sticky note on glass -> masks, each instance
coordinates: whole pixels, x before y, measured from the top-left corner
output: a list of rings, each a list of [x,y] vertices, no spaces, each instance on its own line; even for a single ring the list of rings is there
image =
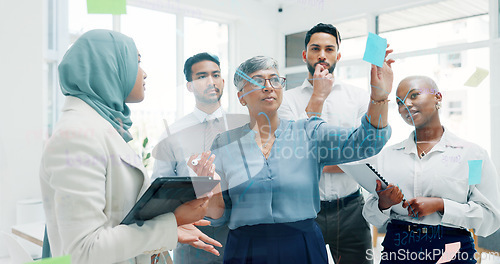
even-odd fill
[[[468,160],[469,172],[469,185],[471,185],[480,184],[481,180],[482,170],[482,160]]]
[[[449,262],[453,259],[455,255],[459,250],[461,245],[460,242],[453,242],[455,243],[445,244],[445,249],[443,253],[439,259],[436,264],[444,263]]]
[[[71,259],[70,255],[68,255],[66,256],[57,257],[51,258],[44,258],[44,259],[33,262],[29,262],[29,264],[31,263],[42,264],[71,264]]]
[[[126,0],[87,0],[87,10],[89,14],[126,14]]]
[[[466,86],[473,87],[478,87],[484,79],[488,76],[489,72],[488,70],[482,68],[476,67],[476,70],[472,75],[465,83],[464,85]]]
[[[370,32],[368,35],[365,51],[363,58],[363,60],[380,67],[382,67],[384,62],[386,50],[387,48],[387,40],[378,36],[378,35],[374,34]]]

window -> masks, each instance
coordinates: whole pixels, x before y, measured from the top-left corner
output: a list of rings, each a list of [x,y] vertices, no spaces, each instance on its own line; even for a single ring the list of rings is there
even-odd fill
[[[142,57],[141,62],[141,66],[147,74],[146,85],[145,98],[143,102],[135,104],[127,104],[131,110],[131,118],[133,122],[133,126],[129,130],[134,139],[131,143],[135,148],[137,153],[146,152],[150,152],[152,148],[165,130],[165,123],[170,124],[175,121],[177,100],[177,91],[176,87],[177,83],[176,46],[176,16],[168,13],[128,5],[127,8],[127,14],[121,16],[121,32],[134,39],[137,48]],[[142,144],[145,138],[150,142],[143,151]],[[149,164],[147,168],[152,169],[153,164]]]
[[[442,54],[440,57],[440,66],[446,68],[460,68],[462,65],[462,57],[460,52],[452,52],[454,53],[450,53]]]
[[[113,30],[113,20],[112,15],[104,14],[87,14],[87,0],[72,0],[68,2],[68,14],[69,18],[68,23],[68,28],[70,35],[70,43],[72,43],[82,34],[92,29],[106,29]]]
[[[393,54],[398,58],[397,67],[393,67],[395,79],[394,88],[402,78],[412,75],[423,75],[428,76],[435,80],[443,96],[443,106],[440,111],[441,122],[457,135],[481,145],[485,150],[490,150],[490,104],[488,99],[490,93],[489,78],[485,79],[478,87],[468,87],[463,85],[475,71],[476,67],[489,69],[490,50],[487,43],[481,41],[489,39],[489,21],[488,8],[489,0],[447,0],[379,15],[378,28],[381,36],[387,38],[392,47],[398,54]],[[408,133],[399,131],[400,127],[408,127],[399,116],[391,116],[391,124],[398,129],[394,129],[390,143],[395,143],[407,138]],[[396,104],[392,100],[389,104]]]
[[[304,44],[306,33],[307,31],[291,34],[285,36],[286,61],[285,65],[287,67],[300,66],[304,64],[301,54],[305,47]]]
[[[341,54],[341,58],[338,64],[336,76],[341,80],[361,88],[368,89],[370,65],[368,63],[361,60],[364,54],[366,43],[366,39],[368,30],[367,25],[367,18],[361,18],[359,19],[351,20],[335,24],[339,31],[341,36],[341,42],[339,50]]]
[[[226,86],[222,101],[223,107],[227,109],[229,104],[228,95],[230,89],[229,84],[229,25],[225,23],[189,17],[184,17],[184,14],[202,17],[199,8],[186,9],[176,4],[149,3],[138,1],[131,1],[127,7],[127,14],[114,17],[108,14],[87,14],[86,0],[61,1],[57,0],[48,0],[47,46],[46,81],[47,90],[44,96],[45,105],[44,122],[49,137],[53,126],[57,120],[64,100],[58,84],[57,66],[69,45],[85,32],[94,29],[101,29],[118,30],[133,38],[143,58],[141,65],[148,75],[145,101],[141,104],[131,104],[133,125],[131,129],[132,136],[140,140],[134,140],[133,144],[139,146],[145,137],[154,140],[150,145],[154,145],[165,128],[164,120],[169,124],[194,109],[194,97],[186,90],[184,78],[178,80],[185,59],[197,53],[206,51],[218,55],[221,61],[221,69],[226,82]],[[177,54],[177,45],[180,39],[183,44],[184,54]],[[179,92],[186,93],[183,100],[179,100]],[[179,20],[183,23],[180,28],[177,24]],[[68,27],[62,26],[67,22]],[[68,10],[67,15],[63,10]]]
[[[208,52],[216,55],[219,57],[222,74],[225,80],[225,85],[222,98],[221,99],[222,106],[227,109],[229,105],[228,93],[235,92],[235,88],[230,86],[229,77],[229,57],[228,53],[229,47],[228,24],[195,18],[185,17],[184,20],[184,61],[196,54],[202,52]],[[194,96],[187,89],[183,89],[184,93],[184,113],[190,113],[194,109],[195,103]]]
[[[367,18],[362,18],[333,24],[339,30],[341,41],[339,51],[341,54],[341,58],[337,65],[334,75],[343,81],[362,88],[368,88],[368,82],[369,66],[361,60],[365,46],[367,31]],[[286,54],[285,52],[286,67],[284,71],[286,73],[287,83],[286,89],[292,89],[302,84],[308,73],[305,64],[302,59],[302,52],[304,49],[305,36],[307,31],[304,31],[296,33],[285,35]]]
[[[341,40],[339,51],[341,52],[342,56],[341,60],[345,61],[352,59],[359,59],[363,57],[364,49],[365,49],[367,32],[368,32],[367,26],[367,22],[366,18],[360,18],[362,19],[351,20],[344,22],[334,24],[340,32]]]
[[[45,78],[43,98],[44,98],[43,122],[44,126],[43,131],[44,137],[47,138],[52,135],[53,127],[59,116],[62,107],[63,97],[62,93],[59,87],[59,81],[57,71],[58,64],[66,48],[62,39],[62,36],[66,36],[60,30],[62,18],[59,11],[64,8],[65,1],[53,0],[47,0],[47,21],[45,31],[47,35],[46,37],[47,41],[46,45],[44,70]]]
[[[381,37],[387,38],[392,48],[398,52],[402,52],[427,49],[447,45],[469,43],[489,39],[489,33],[488,0],[447,0],[435,3],[379,15],[378,18],[378,31]]]
[[[292,89],[297,87],[301,85],[308,74],[308,72],[298,72],[300,73],[296,73],[286,74],[286,90]]]
[[[462,114],[462,101],[450,101],[448,104],[448,106],[449,118],[453,116],[461,116]]]

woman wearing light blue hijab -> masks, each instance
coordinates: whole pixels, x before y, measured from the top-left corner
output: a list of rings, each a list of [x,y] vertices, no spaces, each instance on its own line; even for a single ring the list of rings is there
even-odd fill
[[[128,130],[131,126],[130,111],[126,104],[144,100],[145,80],[147,76],[140,66],[140,56],[132,39],[120,33],[106,30],[92,30],[82,35],[68,50],[59,66],[60,86],[66,99],[62,114],[44,151],[40,173],[40,179],[47,224],[47,232],[53,256],[71,255],[72,263],[150,263],[158,253],[175,248],[178,241],[218,254],[214,247],[204,242],[219,246],[218,242],[204,235],[191,224],[205,216],[208,198],[200,199],[182,205],[173,213],[168,213],[147,221],[141,226],[119,224],[149,185],[149,178],[140,159],[127,143],[132,137]],[[201,220],[196,224],[207,224]]]

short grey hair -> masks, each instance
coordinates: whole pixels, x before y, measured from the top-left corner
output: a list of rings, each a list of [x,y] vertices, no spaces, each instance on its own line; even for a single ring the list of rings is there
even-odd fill
[[[276,60],[270,57],[264,56],[256,56],[247,60],[240,64],[240,65],[236,70],[233,81],[239,92],[242,90],[248,78],[248,75],[260,70],[264,70],[273,68],[278,72],[278,64]]]

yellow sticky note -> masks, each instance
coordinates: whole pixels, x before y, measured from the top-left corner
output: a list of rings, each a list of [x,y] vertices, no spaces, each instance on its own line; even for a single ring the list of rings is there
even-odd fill
[[[51,258],[47,258],[43,259],[33,262],[28,263],[28,264],[32,263],[41,264],[71,264],[71,258],[70,254],[65,256]]]
[[[472,75],[465,83],[464,85],[467,86],[474,87],[478,87],[483,80],[488,76],[489,72],[488,70],[477,67],[475,72]]]
[[[126,14],[126,0],[87,0],[87,10],[89,14]]]

